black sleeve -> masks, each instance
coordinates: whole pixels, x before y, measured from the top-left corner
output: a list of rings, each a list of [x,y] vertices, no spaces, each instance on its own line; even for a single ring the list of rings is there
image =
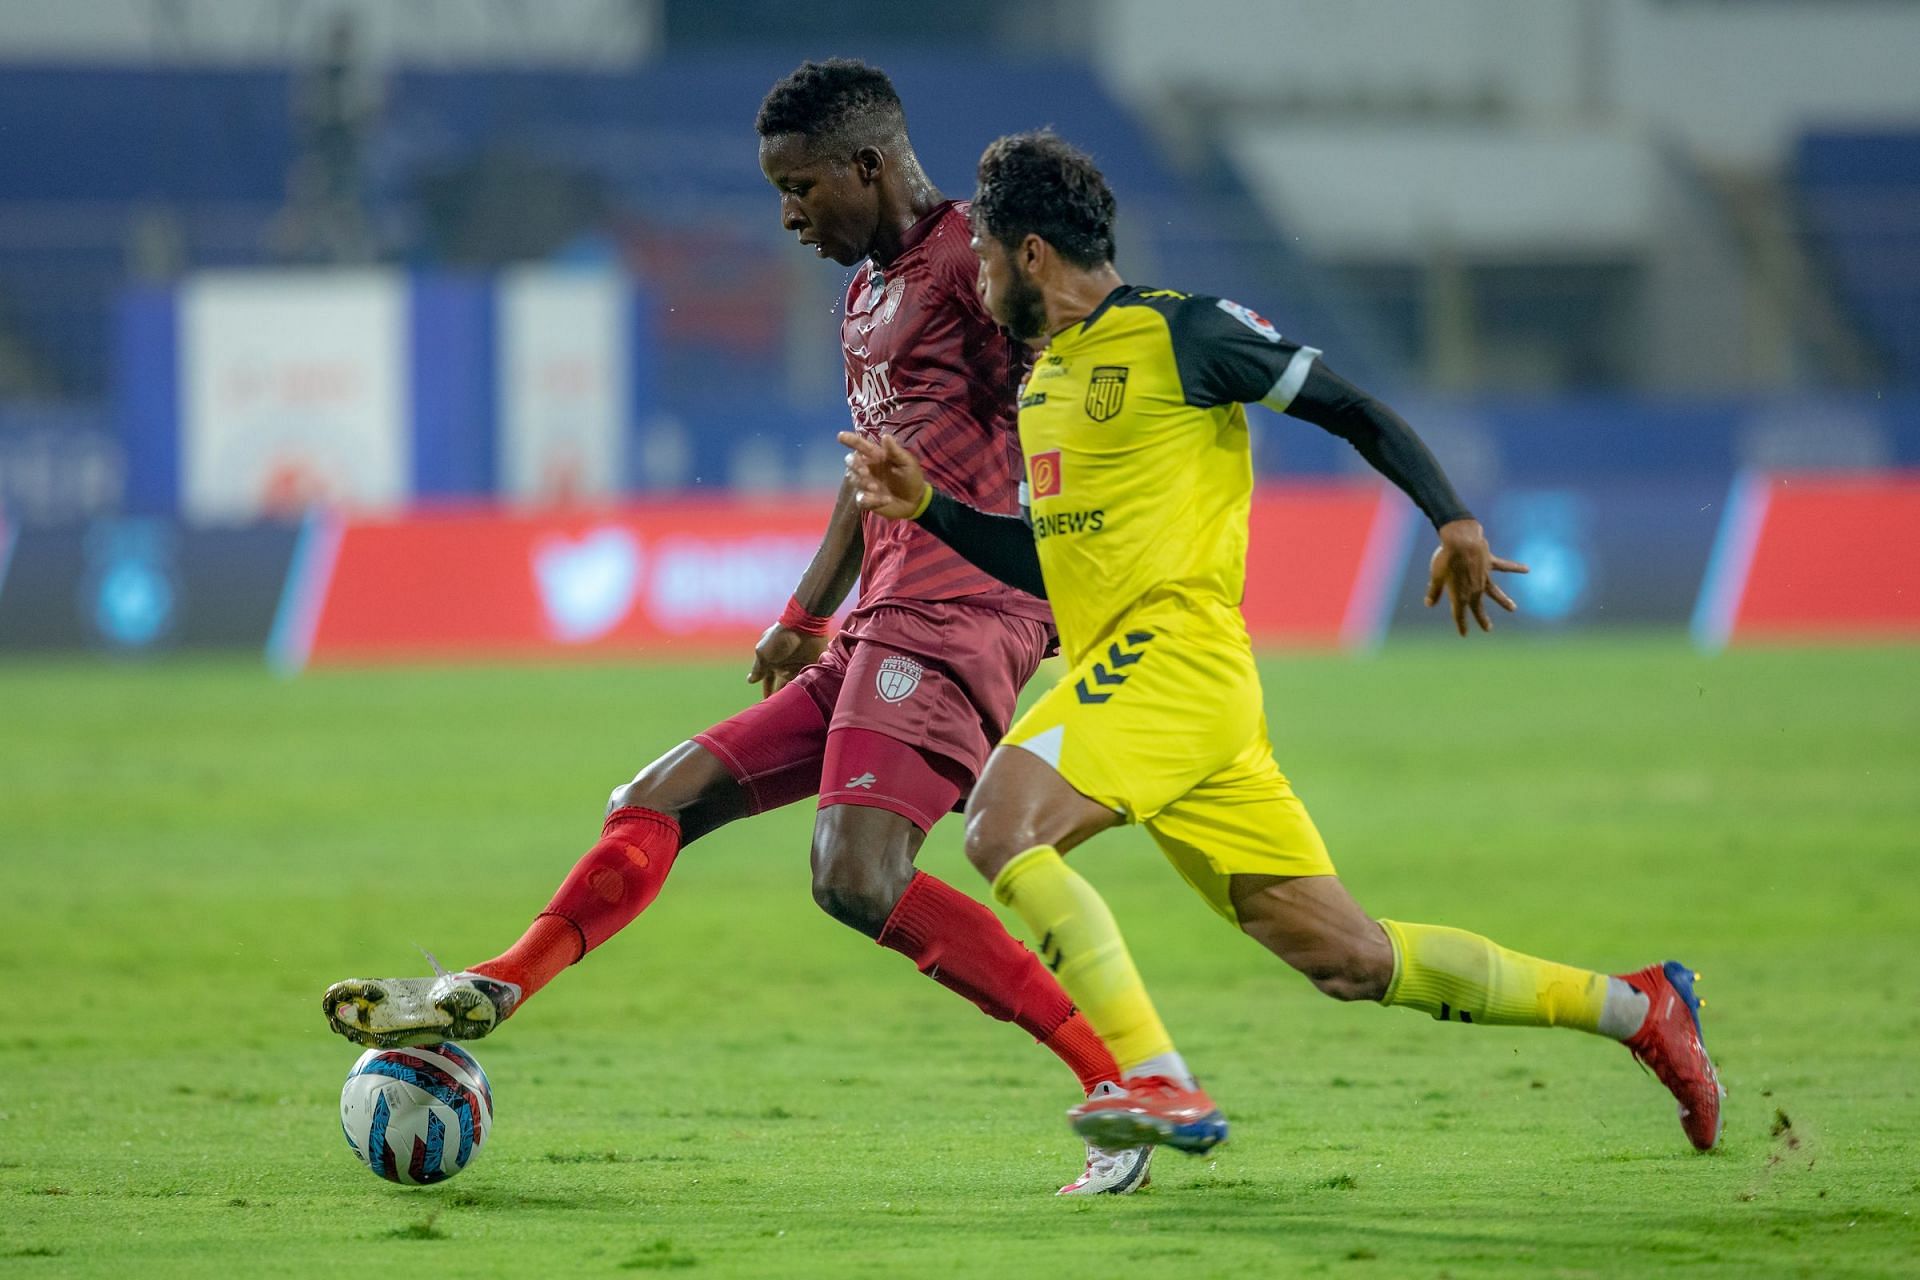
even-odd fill
[[[1044,600],[1046,592],[1032,527],[1020,516],[988,513],[951,498],[935,489],[928,507],[917,519],[918,523],[975,566],[999,580]]]
[[[1372,467],[1409,495],[1436,528],[1453,520],[1472,518],[1429,449],[1402,417],[1316,360],[1285,412],[1349,441]]]
[[[1282,336],[1268,321],[1250,309],[1229,300],[1199,295],[1181,298],[1165,311],[1185,402],[1204,409],[1230,403],[1263,404],[1278,411],[1285,411],[1320,353]]]
[[[1384,404],[1325,367],[1318,350],[1284,338],[1263,316],[1229,300],[1196,295],[1174,303],[1166,313],[1186,402],[1201,408],[1230,403],[1257,403],[1311,423],[1349,441],[1371,466],[1409,495],[1436,527],[1456,519],[1472,518],[1434,457],[1408,424]]]

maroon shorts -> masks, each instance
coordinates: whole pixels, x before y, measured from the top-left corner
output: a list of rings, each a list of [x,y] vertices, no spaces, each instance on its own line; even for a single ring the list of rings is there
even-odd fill
[[[1011,720],[1019,693],[1052,642],[1046,623],[956,602],[905,602],[864,612],[853,630],[837,635],[821,658],[778,692],[693,738],[722,761],[747,793],[752,813],[763,812],[818,793],[821,804],[855,804],[897,812],[925,830],[963,799]]]

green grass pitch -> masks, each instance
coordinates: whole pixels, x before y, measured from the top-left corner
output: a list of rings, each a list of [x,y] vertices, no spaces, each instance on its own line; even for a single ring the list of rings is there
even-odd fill
[[[324,1030],[317,996],[330,979],[422,972],[418,943],[457,966],[510,942],[596,832],[605,793],[657,752],[740,704],[743,661],[724,666],[327,672],[280,682],[251,661],[0,665],[0,1275],[451,1274],[1422,1276],[1912,1276],[1920,1267],[1920,1003],[1914,980],[1920,909],[1920,650],[1756,651],[1702,659],[1670,640],[1534,643],[1504,635],[1393,646],[1376,659],[1276,659],[1265,670],[1275,745],[1360,900],[1376,912],[1479,929],[1514,947],[1615,971],[1676,955],[1706,974],[1707,1032],[1730,1092],[1722,1150],[1691,1153],[1665,1093],[1617,1047],[1580,1034],[1438,1025],[1407,1011],[1335,1004],[1219,923],[1135,832],[1112,833],[1075,857],[1112,903],[1172,1030],[1234,1123],[1233,1142],[1206,1160],[1163,1153],[1146,1195],[1093,1202],[1052,1198],[1080,1158],[1063,1118],[1073,1080],[1051,1057],[817,911],[807,895],[805,806],[737,826],[687,850],[656,908],[476,1048],[497,1093],[497,1129],[471,1170],[435,1189],[396,1189],[364,1172],[341,1140],[335,1100],[354,1050]],[[949,821],[930,840],[923,866],[984,897]]]

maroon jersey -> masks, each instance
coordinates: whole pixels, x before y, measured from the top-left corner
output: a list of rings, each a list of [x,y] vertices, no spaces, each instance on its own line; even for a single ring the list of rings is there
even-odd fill
[[[863,262],[847,292],[842,329],[849,404],[855,429],[872,436],[892,434],[920,461],[930,481],[942,491],[980,509],[1005,514],[1016,513],[1023,466],[1017,426],[1016,391],[1031,361],[1025,346],[1010,339],[989,316],[975,288],[978,269],[965,202],[947,201],[920,220],[903,237],[901,253],[883,271]],[[888,520],[865,515],[860,598],[844,629],[856,639],[871,630],[875,608],[904,601],[966,600],[967,604],[1021,617],[1051,620],[1046,603],[986,575],[914,522]]]

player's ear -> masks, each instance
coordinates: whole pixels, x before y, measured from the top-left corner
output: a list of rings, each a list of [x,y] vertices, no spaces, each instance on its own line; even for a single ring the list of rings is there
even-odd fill
[[[853,160],[854,167],[863,183],[870,185],[878,182],[885,167],[885,158],[883,152],[876,146],[863,146],[854,153]]]
[[[1045,269],[1051,256],[1051,246],[1036,233],[1029,233],[1022,239],[1016,256],[1022,269],[1027,276],[1032,276]]]

